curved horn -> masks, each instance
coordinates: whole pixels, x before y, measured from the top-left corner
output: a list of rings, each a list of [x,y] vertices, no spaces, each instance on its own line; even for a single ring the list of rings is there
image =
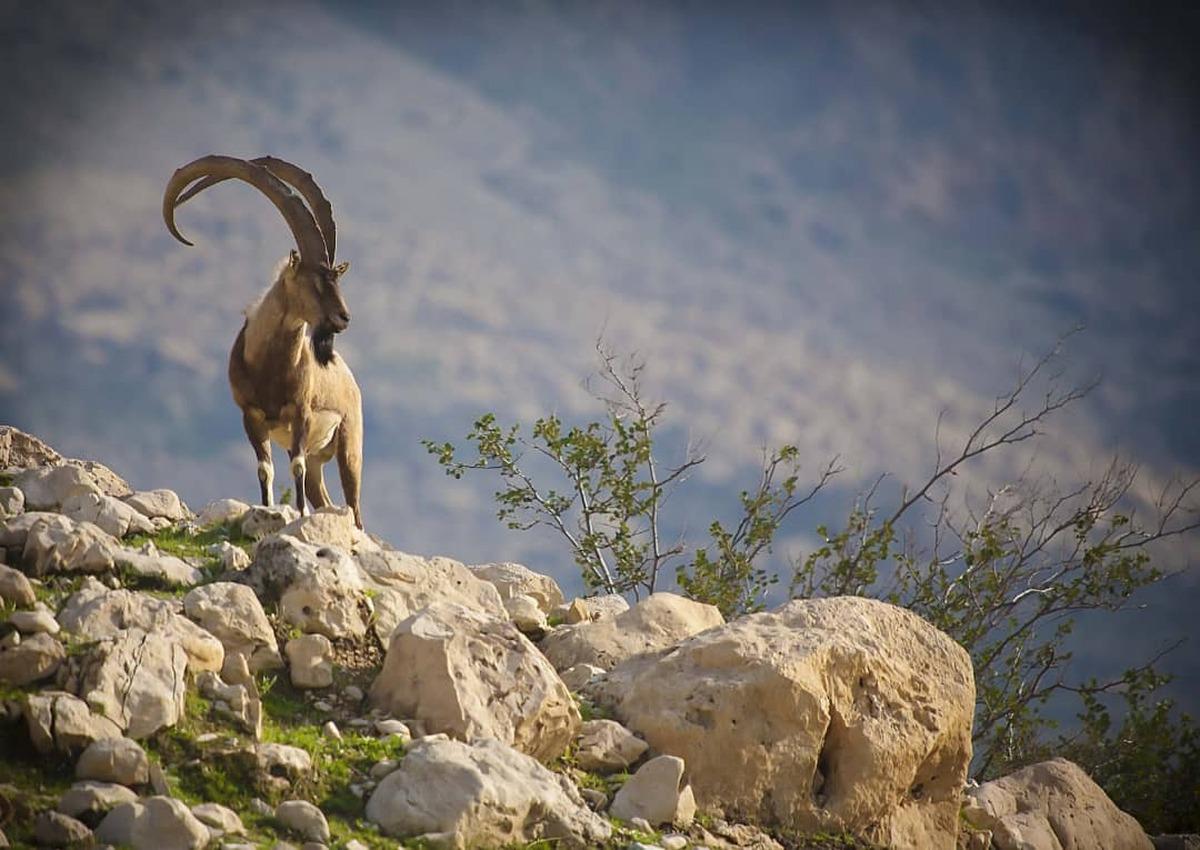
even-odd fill
[[[276,176],[298,190],[311,210],[324,240],[326,258],[330,267],[334,264],[336,244],[336,228],[333,218],[331,205],[310,173],[287,161],[269,155],[250,160],[253,164],[266,167]],[[176,208],[211,186],[230,178],[230,176],[211,175],[198,182],[181,195],[175,202]]]
[[[196,160],[183,166],[174,173],[169,181],[163,198],[162,213],[167,228],[176,239],[187,245],[193,244],[180,234],[174,220],[174,211],[181,193],[188,185],[201,178],[221,178],[213,183],[235,177],[256,187],[274,204],[284,217],[296,241],[302,261],[307,265],[316,267],[327,264],[325,242],[312,214],[301,199],[281,180],[265,167],[239,158],[211,155]]]

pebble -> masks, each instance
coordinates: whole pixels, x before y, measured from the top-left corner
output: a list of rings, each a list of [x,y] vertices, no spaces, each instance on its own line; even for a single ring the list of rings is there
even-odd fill
[[[334,721],[330,720],[323,725],[322,730],[325,735],[336,740],[342,740],[342,735],[338,727]]]

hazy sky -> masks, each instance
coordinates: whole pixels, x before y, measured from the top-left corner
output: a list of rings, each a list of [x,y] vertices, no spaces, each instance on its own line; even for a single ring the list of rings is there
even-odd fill
[[[597,334],[648,359],[650,392],[670,401],[669,443],[703,439],[711,460],[674,507],[678,525],[702,530],[714,513],[729,515],[764,446],[796,442],[813,472],[836,453],[851,467],[831,497],[788,529],[781,557],[802,551],[818,520],[834,518],[858,489],[884,471],[913,483],[928,469],[939,410],[945,446],[962,437],[1026,362],[1080,322],[1088,329],[1069,343],[1065,380],[1105,380],[1037,446],[1037,468],[1066,486],[1095,474],[1116,451],[1141,464],[1146,488],[1199,471],[1200,270],[1196,14],[1074,3],[1048,14],[1038,4],[644,3],[399,4],[0,3],[5,133],[0,136],[0,418],[41,434],[66,453],[104,459],[139,487],[174,486],[195,507],[216,496],[255,497],[253,459],[224,380],[225,360],[241,315],[292,243],[276,211],[252,190],[228,184],[191,202],[178,216],[195,249],[171,241],[158,216],[162,189],[175,167],[202,154],[279,155],[312,170],[333,202],[354,324],[337,342],[363,385],[367,419],[364,509],[368,525],[404,549],[481,561],[519,559],[578,589],[576,569],[551,540],[507,534],[494,523],[490,481],[448,481],[417,442],[461,438],[480,411],[526,421],[553,409],[572,419],[596,414],[583,387]],[[1116,665],[1189,629],[1199,595],[1193,573],[1157,595],[1153,611],[1125,620],[1120,659],[1102,633],[1086,637],[1089,653]],[[979,492],[1005,484],[1028,459],[1015,454],[967,471],[956,484]],[[1197,689],[1198,662],[1182,661],[1185,688]]]

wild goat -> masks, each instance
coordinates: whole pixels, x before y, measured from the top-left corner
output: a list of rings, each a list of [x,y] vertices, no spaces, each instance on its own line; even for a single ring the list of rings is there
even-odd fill
[[[321,467],[336,455],[343,491],[358,528],[363,528],[360,505],[363,426],[360,389],[344,360],[333,349],[333,336],[347,328],[351,318],[338,284],[350,265],[346,262],[334,265],[336,232],[331,207],[310,174],[289,163],[269,156],[251,160],[210,154],[176,170],[165,190],[162,212],[168,231],[183,244],[193,245],[179,233],[174,220],[175,208],[205,189],[230,178],[240,179],[260,190],[281,211],[299,247],[280,264],[273,284],[246,312],[246,319],[230,353],[229,378],[234,401],[242,411],[244,429],[257,457],[262,503],[273,505],[272,441],[287,449],[300,513],[305,512],[305,496],[315,509],[331,504]]]

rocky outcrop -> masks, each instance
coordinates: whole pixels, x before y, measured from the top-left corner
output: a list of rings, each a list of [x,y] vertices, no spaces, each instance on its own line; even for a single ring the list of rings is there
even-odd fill
[[[1071,850],[1075,848],[1102,847],[1108,850],[1153,850],[1154,844],[1134,818],[1118,809],[1101,788],[1078,766],[1062,757],[1030,766],[1007,776],[968,790],[963,815],[973,827],[992,831],[992,847],[998,850]]]
[[[47,754],[54,752],[69,753],[83,750],[98,740],[121,737],[121,729],[111,719],[92,712],[86,702],[69,693],[58,691],[44,691],[26,698],[23,712],[26,719],[31,742],[38,753]]]
[[[57,510],[72,497],[79,494],[88,493],[98,494],[102,492],[92,476],[79,467],[62,465],[29,469],[16,476],[14,483],[24,494],[26,510],[35,511]]]
[[[469,743],[445,740],[420,740],[413,745],[397,769],[386,776],[372,794],[366,806],[366,816],[389,835],[400,838],[420,836],[455,847],[497,847],[545,840],[571,847],[596,846],[611,837],[611,826],[587,808],[578,791],[565,777],[551,772],[532,758],[489,738]]]
[[[78,522],[59,514],[27,513],[8,524],[8,531],[19,529],[24,521],[31,520],[24,535],[22,561],[27,571],[36,576],[58,573],[101,573],[111,571],[114,565],[114,557],[121,547],[116,539],[91,522]]]
[[[687,763],[698,805],[762,823],[774,823],[795,830],[850,830],[898,847],[951,848],[955,843],[960,792],[970,758],[974,687],[970,658],[956,643],[909,611],[868,599],[838,598],[791,602],[774,612],[751,615],[697,635],[671,650],[634,658],[615,668],[594,687],[595,696],[658,751],[681,756]]]
[[[149,519],[129,505],[113,497],[96,492],[86,491],[77,491],[63,501],[60,509],[63,515],[80,522],[91,522],[115,538],[121,538],[134,533],[151,534],[155,529]]]
[[[288,523],[279,530],[279,534],[293,537],[303,542],[316,546],[329,546],[353,553],[361,551],[373,551],[379,548],[363,531],[356,526],[352,510],[347,507],[336,507],[330,506],[313,511]]]
[[[457,603],[484,613],[496,619],[506,619],[508,615],[495,585],[481,579],[459,562],[441,557],[426,558],[392,550],[360,554],[358,560],[366,586],[372,590],[375,622],[373,628],[377,637],[386,647],[394,629],[401,621],[434,602]]]
[[[671,646],[693,635],[723,623],[723,618],[716,607],[692,601],[671,593],[655,593],[632,608],[616,616],[559,628],[547,636],[538,646],[558,670],[564,671],[578,664],[585,663],[607,669],[635,655]]]
[[[525,596],[533,599],[543,614],[550,615],[564,600],[563,594],[556,581],[551,577],[537,573],[520,564],[506,562],[502,563],[477,565],[470,568],[475,575],[495,586],[503,601],[519,596]]]
[[[401,622],[394,631],[383,666],[371,689],[371,704],[399,717],[416,717],[431,731],[443,732],[463,740],[484,737],[495,738],[541,760],[549,761],[564,752],[579,726],[580,717],[568,690],[536,648],[509,622],[496,620],[476,610],[458,604],[436,603]]]

